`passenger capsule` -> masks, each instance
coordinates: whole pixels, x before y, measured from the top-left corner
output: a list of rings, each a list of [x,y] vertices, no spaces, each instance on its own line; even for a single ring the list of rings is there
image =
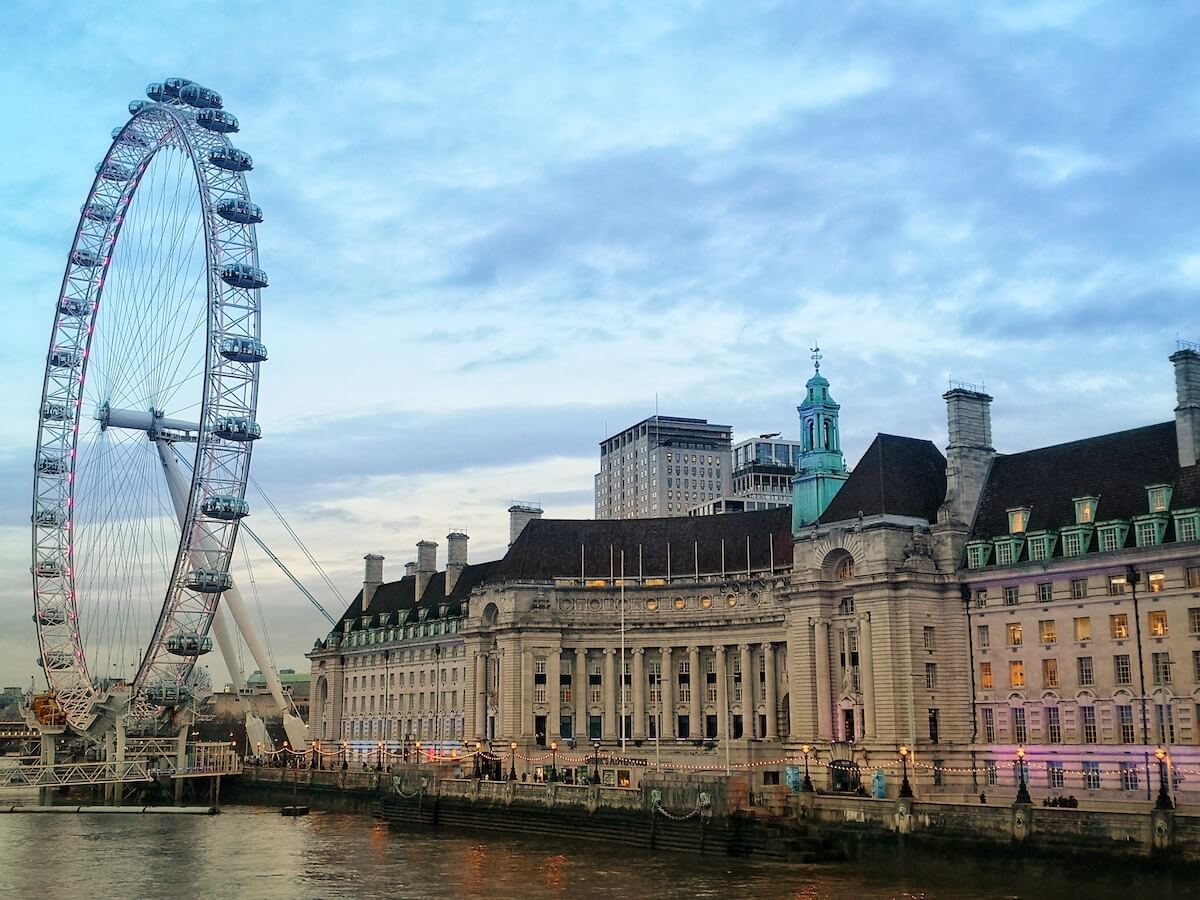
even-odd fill
[[[58,560],[50,559],[42,559],[37,564],[35,568],[35,572],[38,577],[45,578],[57,578],[62,577],[64,570],[63,566]]]
[[[42,416],[45,421],[70,421],[70,415],[67,406],[50,402],[46,402],[42,409]]]
[[[222,267],[221,278],[228,284],[234,287],[250,289],[260,289],[268,286],[268,279],[264,270],[247,264],[230,263]]]
[[[74,657],[69,651],[49,651],[38,658],[38,665],[44,669],[51,670],[62,670],[72,668],[74,664]]]
[[[174,707],[186,704],[191,696],[191,690],[185,685],[165,681],[150,684],[144,687],[142,693],[149,702],[161,707]]]
[[[164,80],[162,84],[162,89],[167,98],[171,99],[179,97],[182,89],[195,83],[189,79],[180,77],[172,77]]]
[[[232,576],[227,572],[217,570],[195,569],[185,577],[185,588],[199,593],[216,594],[229,590],[233,585]]]
[[[53,475],[58,475],[63,474],[68,471],[67,461],[64,457],[57,455],[44,453],[39,458],[36,465],[37,471],[42,474]]]
[[[209,636],[190,632],[185,632],[171,635],[165,640],[164,645],[167,651],[174,655],[191,658],[197,657],[211,651],[213,642]]]
[[[222,417],[217,419],[216,426],[213,433],[219,438],[226,440],[240,442],[250,442],[261,438],[261,428],[258,423],[242,417]]]
[[[52,368],[74,368],[79,365],[81,357],[77,352],[64,350],[53,350],[49,357],[49,363]]]
[[[245,200],[238,199],[236,200],[225,200],[220,202],[217,207],[217,211],[220,216],[228,221],[238,224],[260,224],[263,220],[262,209],[255,204]]]
[[[128,167],[121,164],[113,160],[110,160],[105,163],[97,164],[96,171],[102,179],[112,181],[128,181],[132,175],[132,170]]]
[[[249,515],[249,503],[243,499],[227,496],[210,496],[201,503],[201,513],[205,516],[223,521],[233,521],[238,520]]]
[[[98,202],[91,202],[83,206],[81,210],[83,216],[91,221],[104,222],[108,222],[112,220],[115,215],[115,209],[111,205]]]
[[[59,311],[61,315],[78,318],[90,315],[94,306],[88,301],[72,298],[62,298],[59,304]]]
[[[267,360],[267,351],[263,343],[255,339],[247,337],[225,337],[220,342],[220,352],[223,357],[232,361],[246,363],[260,363]]]
[[[67,614],[63,607],[56,605],[49,605],[37,611],[33,617],[34,621],[44,626],[56,626],[64,624],[67,620]]]
[[[213,149],[209,154],[209,160],[211,164],[227,171],[240,172],[250,171],[253,167],[252,157],[247,153],[236,148],[223,146]]]
[[[180,88],[178,92],[179,99],[190,106],[200,109],[218,109],[222,107],[223,103],[220,93],[192,82]]]
[[[171,95],[167,93],[164,84],[160,82],[153,82],[148,85],[145,92],[152,102],[163,102],[172,99]],[[130,104],[132,113],[136,111],[132,109],[133,103],[144,103],[144,101],[135,101]]]
[[[62,511],[56,508],[40,508],[34,516],[34,521],[37,525],[51,527],[60,527],[66,519]]]
[[[131,115],[135,115],[143,109],[152,105],[149,101],[138,99],[129,102],[128,108]]]
[[[196,119],[198,125],[211,131],[224,134],[237,132],[239,128],[237,118],[232,114],[222,110],[214,109],[206,109],[198,112]]]
[[[90,268],[94,268],[103,264],[104,258],[93,251],[85,249],[77,249],[71,253],[71,259],[74,264],[81,267]]]

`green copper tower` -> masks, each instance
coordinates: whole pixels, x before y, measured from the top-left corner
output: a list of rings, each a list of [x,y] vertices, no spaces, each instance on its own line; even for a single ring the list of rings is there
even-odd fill
[[[840,406],[829,395],[829,381],[820,374],[820,347],[813,347],[812,354],[815,372],[806,384],[806,396],[801,405],[797,407],[800,418],[802,448],[796,474],[792,480],[793,508],[792,533],[799,533],[800,529],[817,521],[849,475],[840,446],[839,421]]]

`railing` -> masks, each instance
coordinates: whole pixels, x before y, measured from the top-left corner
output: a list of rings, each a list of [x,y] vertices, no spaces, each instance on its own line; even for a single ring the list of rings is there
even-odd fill
[[[143,761],[129,761],[122,763],[75,763],[44,765],[22,765],[0,769],[0,788],[51,787],[151,781],[151,777]]]

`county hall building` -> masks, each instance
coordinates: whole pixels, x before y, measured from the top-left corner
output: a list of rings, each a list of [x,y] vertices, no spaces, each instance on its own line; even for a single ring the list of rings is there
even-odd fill
[[[363,588],[334,629],[311,650],[313,737],[366,750],[384,740],[393,749],[412,742],[489,743],[497,752],[539,757],[553,740],[569,761],[594,751],[626,761],[604,775],[635,780],[640,767],[755,765],[756,778],[772,783],[809,748],[814,781],[820,789],[896,793],[900,746],[912,748],[909,773],[918,795],[1012,797],[1022,772],[1035,794],[1145,801],[1162,745],[1179,797],[1200,800],[1200,472],[1200,352],[1185,344],[1173,356],[1178,403],[1172,420],[1047,448],[1000,455],[993,449],[989,395],[966,384],[945,393],[948,427],[945,451],[926,439],[879,434],[850,471],[840,449],[839,409],[819,368],[806,385],[792,507],[707,516],[580,520],[546,520],[535,506],[517,504],[511,511],[510,547],[502,559],[471,564],[464,532],[449,534],[445,569],[436,566],[437,544],[424,540],[401,580],[384,582],[381,557],[368,556]]]

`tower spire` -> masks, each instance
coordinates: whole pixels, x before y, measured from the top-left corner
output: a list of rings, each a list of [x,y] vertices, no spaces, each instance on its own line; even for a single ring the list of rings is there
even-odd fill
[[[793,481],[793,533],[817,520],[848,476],[840,444],[839,414],[840,408],[830,394],[830,382],[820,373],[820,364],[823,357],[816,341],[810,349],[815,372],[806,383],[804,400],[797,408],[800,417],[802,449]]]

